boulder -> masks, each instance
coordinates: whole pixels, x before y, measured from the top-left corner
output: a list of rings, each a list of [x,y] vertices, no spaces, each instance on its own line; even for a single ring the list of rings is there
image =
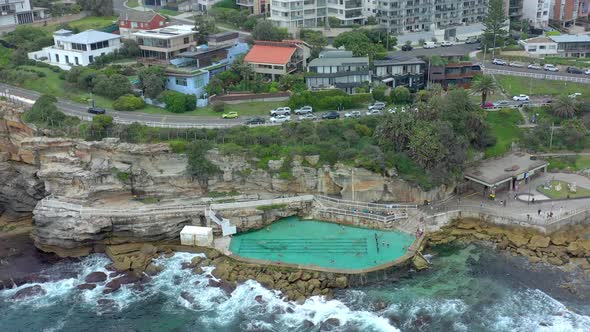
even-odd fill
[[[528,248],[533,249],[542,248],[546,248],[549,246],[550,242],[550,237],[548,237],[540,235],[536,235],[532,236],[527,246]]]
[[[269,275],[262,273],[258,275],[256,279],[260,284],[267,288],[273,288],[274,286],[274,279]]]
[[[11,298],[13,300],[24,300],[28,298],[40,296],[42,296],[46,294],[46,292],[41,285],[35,285],[34,286],[26,287],[21,289],[14,294]]]
[[[163,267],[155,264],[154,263],[150,263],[146,268],[145,271],[148,275],[153,276],[159,273],[163,270]]]
[[[288,280],[288,281],[292,283],[295,282],[300,279],[303,273],[301,270],[299,270],[297,271],[293,272],[289,275]]]
[[[536,253],[534,251],[521,247],[516,250],[516,251],[519,255],[527,257],[537,257]]]
[[[75,287],[78,289],[83,290],[91,290],[95,288],[96,288],[96,284],[90,283],[83,283],[85,284],[81,284]]]
[[[205,260],[205,257],[200,256],[196,256],[191,259],[191,267],[194,267],[199,266],[200,263]]]
[[[564,264],[564,262],[558,257],[548,257],[547,260],[547,262],[553,265],[560,266]]]
[[[473,219],[463,219],[456,223],[455,227],[459,229],[468,230],[473,229],[477,229],[481,227],[480,222],[479,220]]]
[[[579,239],[575,241],[570,243],[567,248],[567,251],[571,254],[578,257],[590,257],[590,239]]]
[[[305,272],[301,275],[301,280],[306,281],[310,280],[312,277],[311,273]]]
[[[321,331],[327,330],[331,330],[340,326],[340,322],[339,319],[335,318],[330,318],[321,323],[320,328]]]
[[[414,257],[412,259],[412,264],[414,268],[418,271],[423,270],[428,268],[429,266],[428,262],[420,255],[414,255]]]
[[[184,299],[191,304],[195,302],[195,299],[193,295],[186,291],[182,291],[180,294],[180,297]]]
[[[552,234],[550,236],[551,243],[558,246],[563,246],[568,244],[576,240],[577,236],[574,234],[570,232],[566,231],[560,231]]]
[[[507,231],[505,235],[510,243],[511,243],[516,247],[520,247],[526,245],[529,241],[529,237],[525,234],[521,233],[517,231]]]
[[[335,281],[335,286],[336,288],[340,288],[342,289],[347,287],[348,285],[348,281],[346,276],[343,276],[335,278],[334,283]]]
[[[87,283],[97,283],[106,281],[107,277],[107,276],[105,273],[101,272],[93,272],[86,276],[85,281]]]

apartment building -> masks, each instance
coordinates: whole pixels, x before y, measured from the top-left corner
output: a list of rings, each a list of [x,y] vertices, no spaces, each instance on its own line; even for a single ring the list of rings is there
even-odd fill
[[[550,8],[550,21],[556,25],[564,27],[568,27],[574,24],[578,16],[578,12],[580,3],[580,0],[553,0],[553,4]]]
[[[366,18],[364,11],[366,6],[374,6],[371,0],[367,3],[363,0],[272,0],[270,20],[280,27],[292,28],[305,27],[313,27],[325,24],[328,17],[333,17],[338,19],[341,25],[363,24]]]
[[[8,27],[22,24],[33,23],[33,22],[49,18],[49,11],[45,8],[32,7],[30,0],[2,0],[0,3],[0,27]]]
[[[442,54],[441,57],[445,60],[445,64],[437,65],[431,64],[429,67],[428,79],[432,82],[441,84],[445,89],[451,86],[457,86],[465,88],[469,88],[475,75],[482,73],[480,64],[475,64],[470,61],[462,60],[463,55],[459,54]]]
[[[270,12],[270,8],[271,0],[236,0],[236,4],[242,9],[249,10],[251,14],[258,15]]]
[[[72,66],[87,66],[92,63],[97,57],[112,53],[121,48],[121,36],[94,30],[89,30],[76,34],[68,30],[61,29],[53,33],[54,45],[46,47],[39,51],[28,53],[28,58],[33,60],[42,61],[52,65],[56,65],[68,71]]]
[[[552,0],[523,0],[522,19],[527,20],[533,28],[543,28],[548,27],[550,15],[551,7]]]
[[[157,29],[136,32],[132,34],[135,38],[140,49],[140,58],[145,62],[164,63],[168,63],[182,52],[185,52],[196,46],[197,40],[197,33],[192,25],[175,25]]]
[[[305,80],[308,88],[312,90],[323,89],[340,89],[350,94],[355,93],[356,89],[370,82],[369,58],[365,57],[354,57],[351,51],[323,51],[319,57],[311,61],[308,66],[308,73]]]
[[[373,79],[374,83],[383,84],[393,88],[399,86],[404,86],[412,91],[416,91],[425,88],[425,82],[426,62],[416,57],[401,54],[399,55],[392,56],[382,60],[374,60]]]

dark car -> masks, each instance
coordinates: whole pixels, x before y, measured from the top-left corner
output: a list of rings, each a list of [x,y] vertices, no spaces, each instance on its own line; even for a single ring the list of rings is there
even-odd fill
[[[263,118],[257,117],[253,117],[255,118],[251,118],[246,121],[246,124],[249,125],[265,124],[266,120]]]
[[[581,70],[577,68],[573,67],[567,67],[566,71],[568,72],[566,73],[577,74],[583,74],[585,73]]]
[[[340,118],[340,114],[336,112],[332,111],[334,112],[329,112],[322,115],[322,119],[336,119]]]
[[[410,51],[414,48],[410,45],[406,45],[408,44],[404,45],[401,48],[402,51]]]
[[[95,114],[104,114],[106,113],[105,109],[98,108],[94,107],[90,107],[89,109],[88,107],[88,113]]]

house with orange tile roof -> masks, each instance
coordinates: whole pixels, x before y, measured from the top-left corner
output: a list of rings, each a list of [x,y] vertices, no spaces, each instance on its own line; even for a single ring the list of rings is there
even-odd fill
[[[253,72],[264,75],[274,80],[278,79],[280,76],[304,71],[307,66],[307,62],[310,56],[310,47],[304,42],[297,40],[285,40],[280,42],[272,41],[256,41],[244,59],[245,63],[251,66]]]

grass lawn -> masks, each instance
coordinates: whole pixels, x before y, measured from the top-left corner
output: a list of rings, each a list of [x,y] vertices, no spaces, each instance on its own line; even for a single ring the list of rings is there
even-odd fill
[[[164,15],[172,16],[176,16],[180,14],[180,12],[168,9],[162,8],[157,8],[154,10]]]
[[[247,102],[249,103],[235,104],[225,104],[225,112],[236,111],[240,117],[248,117],[253,116],[268,115],[270,110],[279,107],[284,106],[286,102]],[[164,114],[172,117],[176,115],[206,116],[221,117],[221,113],[214,112],[210,106],[203,108],[198,108],[191,112],[177,114],[171,113],[162,108],[152,107],[140,110],[140,112],[155,114]]]
[[[590,98],[590,92],[589,85],[585,84],[560,81],[553,80],[533,79],[526,77],[507,76],[495,75],[499,83],[509,95],[513,96],[514,95],[523,94],[543,96],[547,95],[554,96],[565,94],[569,95],[576,92],[581,92],[584,98]]]
[[[543,185],[537,186],[537,191],[553,199],[564,199],[569,197],[572,198],[590,197],[590,190],[576,185],[576,192],[570,192],[568,188],[568,183],[563,181],[553,180],[551,182],[550,180],[551,188],[546,190]],[[561,184],[561,190],[556,192],[555,188],[557,184]]]
[[[6,48],[0,45],[0,68],[9,64],[12,56],[13,50],[8,48]]]
[[[139,6],[139,4],[138,0],[127,0],[127,6],[131,8],[134,8]]]
[[[523,123],[522,117],[518,110],[512,109],[503,109],[497,112],[486,112],[486,121],[490,124],[492,133],[496,137],[497,141],[495,145],[486,149],[485,154],[486,158],[498,156],[507,152],[510,148],[512,142],[518,140],[521,135],[521,129],[517,127],[517,125]]]
[[[84,31],[90,29],[99,30],[106,27],[111,25],[117,21],[117,17],[113,16],[89,16],[84,18],[67,23],[70,27],[79,29],[80,31]],[[52,24],[44,28],[52,32],[57,30],[61,24]]]
[[[523,109],[528,116],[529,120],[532,118],[533,114],[536,114],[537,118],[536,119],[537,123],[542,120],[548,120],[556,125],[559,125],[563,119],[554,115],[552,111],[551,111],[549,107],[525,107]]]
[[[31,80],[26,80],[23,85],[23,87],[32,90],[42,93],[46,94],[50,94],[59,97],[65,97],[66,93],[64,87],[64,81],[59,79],[59,74],[52,71],[48,68],[33,66],[19,66],[19,68],[28,69],[38,72],[43,72],[46,76]]]
[[[577,171],[586,169],[590,167],[590,156],[566,156],[562,157],[552,157],[548,158],[549,165],[548,168],[549,170],[556,169],[563,170],[568,168],[573,171]]]

